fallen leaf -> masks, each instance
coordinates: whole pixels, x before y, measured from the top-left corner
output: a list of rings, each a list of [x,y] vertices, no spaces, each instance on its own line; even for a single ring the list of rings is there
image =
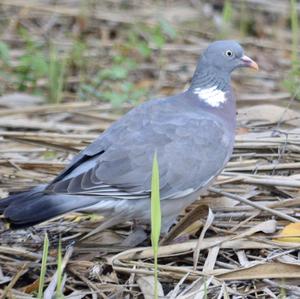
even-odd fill
[[[256,233],[261,231],[262,232],[268,234],[274,233],[276,230],[277,223],[276,220],[267,220],[252,227],[246,230],[235,237],[232,239],[239,239],[243,238],[248,237]]]
[[[232,271],[230,270],[226,273],[220,274],[215,277],[221,280],[243,280],[255,279],[278,278],[282,279],[285,278],[300,278],[300,265],[293,265],[276,262],[274,263],[263,263],[255,265],[250,267]]]
[[[204,205],[208,205],[210,208],[215,209],[231,208],[237,205],[239,202],[230,198],[225,196],[215,197],[214,197],[209,196],[202,199],[201,200],[201,204]]]
[[[291,242],[300,243],[300,222],[296,223],[292,223],[284,227],[280,234],[275,240],[275,241],[284,242]]]
[[[207,291],[213,279],[212,275],[211,277],[201,277],[195,281],[191,284],[186,287],[176,298],[179,299],[199,299],[208,298],[207,295]]]
[[[161,240],[160,245],[164,245],[175,239],[177,236],[190,233],[190,232],[194,232],[196,228],[201,226],[201,224],[199,220],[204,220],[207,215],[209,210],[208,206],[200,204],[193,209],[184,216],[170,231],[165,237]]]
[[[22,107],[31,106],[44,103],[45,102],[43,98],[39,96],[31,95],[24,93],[12,93],[10,94],[6,94],[0,97],[0,106],[6,107],[9,108],[15,108]]]
[[[208,254],[205,261],[203,268],[203,273],[208,273],[212,271],[213,271],[215,264],[216,263],[219,252],[220,247],[219,246],[215,246],[213,247],[208,249]]]
[[[287,108],[269,104],[263,105],[257,105],[250,107],[246,107],[239,110],[238,121],[243,125],[260,125],[273,124],[279,122],[285,123],[294,126],[299,126],[300,113],[291,109],[287,109]]]
[[[24,287],[23,290],[25,293],[30,294],[38,290],[39,286],[39,278],[37,279],[30,284]]]
[[[212,224],[214,219],[214,215],[211,209],[209,207],[208,214],[206,221],[198,239],[196,247],[193,254],[193,269],[196,270],[200,253],[201,247],[200,248],[201,243],[203,240],[206,232]]]
[[[143,294],[145,299],[153,299],[154,297],[154,277],[152,276],[143,276],[139,278],[138,277],[137,282]],[[160,298],[164,298],[164,294],[162,286],[158,280],[158,297]]]

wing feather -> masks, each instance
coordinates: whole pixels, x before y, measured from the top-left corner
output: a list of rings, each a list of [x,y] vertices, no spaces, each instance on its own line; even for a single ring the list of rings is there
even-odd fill
[[[66,170],[46,189],[51,192],[86,195],[93,195],[108,198],[136,199],[149,197],[153,154],[157,151],[160,173],[161,198],[175,198],[184,194],[193,192],[206,184],[208,180],[217,175],[224,166],[230,155],[233,142],[231,135],[226,132],[223,124],[215,116],[208,117],[207,113],[184,107],[179,108],[170,101],[162,101],[160,105],[146,104],[140,106],[129,113],[109,129],[76,158]]]

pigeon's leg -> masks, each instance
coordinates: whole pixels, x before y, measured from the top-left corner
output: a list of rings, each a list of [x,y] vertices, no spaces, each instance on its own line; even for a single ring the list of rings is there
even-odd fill
[[[148,237],[148,236],[143,227],[139,225],[135,225],[134,223],[132,231],[122,242],[121,245],[127,247],[135,247],[145,241]]]
[[[134,247],[140,244],[146,240],[147,240],[148,236],[143,226],[139,223],[135,221],[133,221],[132,232],[123,240],[121,245],[123,246],[130,247]],[[162,239],[168,232],[171,226],[175,223],[176,219],[177,218],[173,216],[171,217],[162,217],[161,234]]]
[[[170,216],[168,217],[162,217],[161,234],[161,236],[165,236],[169,232],[170,228],[176,221],[176,216]]]

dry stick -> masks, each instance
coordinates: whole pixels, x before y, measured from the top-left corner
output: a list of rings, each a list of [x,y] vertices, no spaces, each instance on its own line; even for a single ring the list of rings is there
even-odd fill
[[[99,288],[93,283],[88,279],[82,275],[81,276],[80,272],[71,267],[68,270],[82,280],[87,286],[98,294],[103,295],[103,294]]]
[[[70,112],[74,110],[79,109],[81,110],[85,108],[89,109],[93,109],[91,102],[79,102],[75,103],[55,104],[51,104],[40,106],[34,106],[22,108],[18,108],[0,109],[0,116],[4,116],[20,114],[25,114],[30,113],[28,114],[41,113],[45,113],[49,114],[51,111],[51,113],[64,112]]]
[[[76,7],[72,8],[62,5],[48,5],[44,4],[44,5],[33,2],[18,0],[10,1],[2,0],[1,5],[20,7],[26,9],[38,11],[46,13],[57,14],[70,17],[75,17],[80,16],[81,10]],[[87,14],[88,17],[94,19],[103,20],[120,23],[131,24],[135,22],[135,19],[128,15],[117,13],[110,12],[106,11],[98,11],[93,12],[92,14]]]
[[[234,177],[236,181],[242,181],[245,183],[252,184],[256,184],[272,186],[278,186],[296,188],[300,188],[300,181],[295,179],[293,179],[290,177],[261,175],[241,173],[239,172],[235,172],[227,171],[227,170],[222,173],[222,176],[226,176],[230,177],[229,182],[234,182]],[[224,182],[221,183],[224,184]],[[225,182],[226,183],[227,179]]]
[[[287,220],[291,222],[299,222],[299,219],[293,217],[267,207],[263,206],[237,195],[236,195],[222,191],[216,188],[210,187],[209,190],[213,192],[230,198],[236,200],[245,204],[253,207],[260,210],[268,212],[281,218]]]
[[[89,133],[84,134],[80,133],[81,134],[71,133],[66,133],[44,132],[33,132],[7,131],[3,131],[0,135],[8,138],[12,137],[21,138],[27,138],[40,140],[49,139],[51,140],[56,139],[63,139],[64,142],[66,139],[70,139],[75,141],[79,140],[80,141],[84,140],[85,141],[89,141],[94,139],[100,135],[98,134],[87,134]]]
[[[272,170],[293,169],[300,169],[300,162],[295,162],[293,163],[283,163],[273,164],[259,165],[243,166],[239,166],[235,167],[233,166],[226,169],[229,171],[250,171],[259,170],[263,171]]]
[[[295,101],[297,93],[299,92],[300,88],[298,87],[291,98],[290,99],[290,100],[285,108],[285,109],[282,114],[277,124],[277,128],[274,130],[273,131],[273,132],[281,130],[280,129],[280,127],[283,121],[285,115],[292,104]]]
[[[15,275],[9,284],[4,290],[4,291],[1,296],[0,299],[2,299],[6,298],[8,293],[14,286],[19,279],[27,270],[28,263],[24,263],[21,268]]]

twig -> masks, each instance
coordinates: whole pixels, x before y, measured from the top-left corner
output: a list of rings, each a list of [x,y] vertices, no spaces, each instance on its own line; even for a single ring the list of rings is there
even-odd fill
[[[273,215],[275,215],[283,219],[287,220],[291,222],[299,222],[299,220],[298,219],[291,216],[289,216],[283,213],[273,209],[263,206],[244,198],[240,196],[225,192],[213,187],[210,187],[209,190],[213,192],[230,198],[251,206],[262,211],[264,211],[268,212]]]

